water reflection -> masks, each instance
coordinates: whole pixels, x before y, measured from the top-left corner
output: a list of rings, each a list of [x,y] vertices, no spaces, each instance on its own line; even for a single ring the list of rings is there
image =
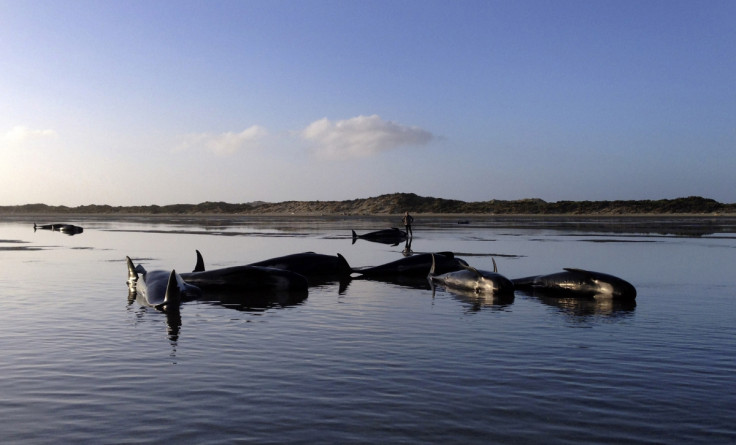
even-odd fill
[[[103,229],[108,232],[135,233],[160,234],[195,235],[209,235],[234,237],[238,236],[243,237],[250,237],[277,238],[288,237],[286,238],[308,237],[309,233],[285,233],[273,231],[247,231],[228,229],[227,228],[221,231],[202,230],[192,229],[184,229],[178,228],[153,229],[149,228],[125,228]]]
[[[270,309],[279,308],[283,308],[300,305],[308,298],[308,290],[282,291],[262,291],[239,291],[235,292],[223,291],[206,291],[200,301],[211,304],[221,306],[240,311],[257,312],[263,312]]]
[[[139,301],[139,297],[136,292],[134,286],[130,288],[129,286],[127,299],[128,303],[128,308],[132,308],[134,303],[138,302],[139,308],[135,313],[136,321],[140,321],[150,311],[157,314],[160,314],[166,317],[166,326],[167,336],[173,348],[178,340],[182,323],[181,315],[180,311],[171,311],[167,312],[162,310],[155,309],[146,305],[144,301]]]
[[[408,237],[405,243],[404,249],[402,251],[402,255],[406,257],[413,255],[413,251],[411,247],[411,242],[412,244],[413,237]]]
[[[537,290],[516,290],[521,294],[527,296],[544,304],[556,308],[560,312],[567,315],[578,318],[588,318],[594,316],[600,316],[613,319],[631,316],[636,308],[636,300],[627,301],[617,300],[604,296],[596,298],[596,296],[588,298],[560,297],[552,293],[547,293]]]
[[[308,290],[301,291],[270,291],[206,292],[198,301],[209,304],[244,312],[262,313],[271,310],[286,308],[300,305],[308,298]],[[182,325],[181,311],[164,311],[148,306],[142,301],[133,288],[128,290],[128,307],[132,308],[135,303],[139,305],[135,312],[136,324],[141,321],[149,312],[153,315],[165,317],[166,334],[171,346],[171,357],[176,357],[176,350]]]
[[[489,294],[479,294],[472,292],[465,292],[453,289],[453,290],[447,292],[454,297],[453,298],[467,306],[470,313],[478,312],[484,309],[489,309],[495,311],[500,311],[504,310],[514,302],[514,294],[499,295]]]
[[[507,294],[477,293],[473,291],[467,291],[459,289],[442,287],[448,294],[468,308],[470,313],[480,312],[482,309],[503,310],[512,304],[515,298],[513,293]],[[434,298],[438,286],[433,286],[432,289]]]
[[[42,250],[42,247],[35,246],[31,246],[19,245],[20,244],[28,244],[28,241],[16,240],[4,240],[0,239],[0,244],[15,244],[10,246],[4,246],[0,245],[0,251],[31,251]]]
[[[274,308],[294,306],[302,303],[308,296],[308,291],[306,290],[286,291],[277,291],[259,290],[247,291],[243,290],[231,291],[219,291],[211,290],[205,291],[197,301],[218,305],[243,311],[253,311],[262,312],[268,309]],[[146,304],[137,293],[134,286],[128,289],[128,305],[135,303],[139,304],[143,308],[148,308],[152,306]],[[156,312],[168,314],[178,313],[179,311],[167,311],[155,309]]]
[[[166,312],[166,326],[167,336],[172,343],[172,347],[175,347],[178,340],[181,327],[182,323],[181,314],[179,311]],[[175,353],[175,349],[173,352]]]

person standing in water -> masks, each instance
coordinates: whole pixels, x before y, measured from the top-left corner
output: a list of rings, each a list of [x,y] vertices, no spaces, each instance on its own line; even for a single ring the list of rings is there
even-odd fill
[[[406,211],[402,219],[402,221],[404,225],[406,230],[407,236],[413,238],[413,234],[411,226],[413,222],[414,218],[410,215],[408,211]]]

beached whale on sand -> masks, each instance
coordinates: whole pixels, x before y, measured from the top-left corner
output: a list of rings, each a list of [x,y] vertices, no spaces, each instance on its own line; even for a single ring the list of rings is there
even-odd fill
[[[359,239],[386,244],[397,244],[407,238],[407,233],[404,231],[394,227],[394,228],[379,230],[359,235],[352,229],[352,242],[353,244]]]
[[[563,272],[546,275],[540,275],[514,279],[512,281],[517,289],[529,290],[542,293],[548,296],[557,295],[563,297],[609,298],[621,300],[632,300],[636,298],[636,289],[632,284],[618,277],[604,273],[574,268],[564,268]]]
[[[156,270],[148,271],[141,265],[134,266],[130,257],[126,257],[128,272],[128,283],[130,291],[135,292],[136,300],[143,305],[166,311],[178,311],[181,302],[194,300],[202,295],[202,291],[198,287],[185,283],[181,276],[174,270]]]
[[[433,258],[434,256],[435,272],[437,275],[460,270],[469,265],[464,260],[455,257],[452,252],[448,252],[428,253],[418,254],[402,258],[382,265],[370,267],[354,268],[353,272],[358,273],[365,277],[417,276],[424,278],[428,276],[433,265]]]
[[[182,279],[189,284],[194,285],[203,290],[232,291],[266,290],[277,291],[301,291],[308,289],[308,282],[306,277],[293,271],[271,267],[248,265],[234,266],[206,271],[201,253],[197,251],[197,262],[193,272],[181,274]]]
[[[450,290],[457,290],[466,293],[502,295],[513,295],[514,289],[513,283],[507,278],[497,272],[495,260],[492,260],[494,265],[494,271],[479,270],[471,266],[465,265],[462,270],[440,274],[435,274],[434,263],[428,277],[432,283],[438,283],[443,285]]]

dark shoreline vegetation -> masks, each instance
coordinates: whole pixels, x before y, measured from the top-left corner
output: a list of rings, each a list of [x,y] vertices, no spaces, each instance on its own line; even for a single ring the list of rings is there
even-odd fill
[[[144,215],[258,215],[281,214],[320,215],[386,215],[402,213],[407,210],[420,214],[516,215],[571,215],[612,216],[635,215],[736,215],[736,204],[724,204],[711,199],[695,196],[684,198],[653,200],[575,201],[546,202],[540,199],[504,200],[494,200],[475,202],[428,197],[422,197],[412,193],[396,193],[367,198],[341,201],[287,201],[275,203],[257,202],[235,204],[223,202],[205,202],[198,204],[187,204],[132,206],[86,205],[74,207],[39,204],[30,204],[15,206],[0,206],[0,215],[49,214]]]

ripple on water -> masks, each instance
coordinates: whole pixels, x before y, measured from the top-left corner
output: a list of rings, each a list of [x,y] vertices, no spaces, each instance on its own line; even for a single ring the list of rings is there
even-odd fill
[[[456,233],[436,228],[414,239],[414,250],[467,252],[473,263],[485,266],[490,262],[476,243],[484,239],[482,250],[510,255],[502,270],[510,276],[555,270],[571,259],[591,264],[593,270],[623,270],[640,292],[636,307],[626,309],[538,299],[520,294],[504,305],[485,299],[468,299],[449,292],[356,279],[342,292],[335,283],[314,287],[301,305],[255,309],[196,302],[183,304],[179,318],[127,302],[125,255],[146,259],[147,267],[191,267],[194,247],[205,250],[213,264],[234,264],[245,258],[255,260],[307,250],[344,253],[356,266],[373,265],[395,259],[402,249],[368,243],[352,245],[347,237],[300,228],[293,237],[261,236],[246,227],[232,230],[253,235],[227,237],[196,227],[143,226],[117,232],[87,230],[78,237],[55,238],[56,247],[37,251],[14,251],[0,257],[3,270],[0,306],[0,393],[0,428],[6,441],[44,443],[106,440],[117,443],[159,442],[258,443],[436,443],[440,442],[487,443],[733,443],[736,437],[731,415],[736,397],[733,381],[736,357],[733,280],[726,248],[714,250],[713,245],[734,246],[733,239],[708,239],[708,245],[684,238],[653,243],[587,243],[549,231],[508,230],[506,234],[479,226]],[[695,266],[705,281],[693,283],[693,274],[683,276],[681,258],[707,258],[708,264]],[[5,237],[26,239],[10,231]]]

